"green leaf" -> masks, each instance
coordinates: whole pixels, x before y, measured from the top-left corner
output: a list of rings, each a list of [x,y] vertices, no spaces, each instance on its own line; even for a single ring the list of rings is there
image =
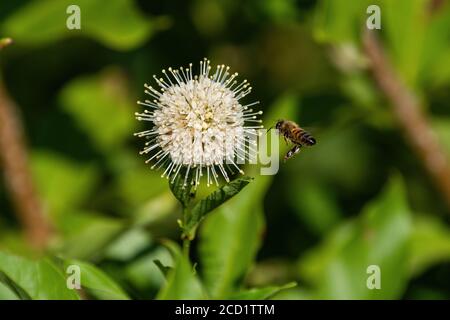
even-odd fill
[[[193,199],[195,195],[193,188],[194,186],[187,182],[191,180],[185,175],[180,173],[176,177],[174,181],[170,180],[169,183],[170,190],[171,190],[173,194],[182,205],[184,208],[188,207],[190,203]]]
[[[207,216],[200,230],[199,245],[199,259],[205,286],[213,298],[217,299],[224,298],[238,291],[242,281],[253,261],[260,246],[265,225],[262,204],[263,198],[274,176],[260,176],[240,192],[239,196],[235,197],[216,209],[214,213]],[[265,116],[265,124],[274,125],[279,118],[295,119],[299,108],[297,96],[286,92],[271,106],[269,112]],[[253,166],[246,169],[250,176],[258,175],[260,168]]]
[[[450,261],[450,229],[439,220],[430,216],[424,216],[416,219],[414,223],[410,247],[411,245],[411,258],[409,262],[409,271],[412,276],[416,276],[434,264],[446,262]]]
[[[8,18],[2,25],[2,31],[10,36],[18,42],[33,45],[44,45],[70,36],[83,35],[93,38],[108,47],[118,50],[127,50],[135,48],[148,39],[156,26],[151,19],[142,15],[131,0],[111,0],[106,4],[101,0],[35,0],[22,7]],[[65,12],[70,5],[78,5],[80,9],[80,29],[68,30],[66,21],[73,14]]]
[[[78,126],[89,135],[96,147],[105,152],[114,151],[132,136],[135,126],[134,112],[136,107],[131,100],[126,88],[126,81],[124,76],[120,71],[113,69],[108,69],[99,75],[86,77],[81,77],[73,80],[64,87],[60,95],[60,101],[64,110],[73,116]]]
[[[171,221],[175,219],[173,214],[177,212],[178,203],[171,193],[168,191],[150,200],[145,203],[138,209],[133,217],[133,225],[140,227],[145,227],[151,231],[153,236],[161,234],[159,229],[163,226],[166,221]]]
[[[4,273],[0,271],[0,283],[3,287],[4,288],[0,288],[5,294],[10,296],[11,294],[14,295],[15,299],[26,300],[31,300],[31,297],[20,287],[5,274]]]
[[[141,252],[142,252],[153,244],[153,240],[148,232],[142,228],[137,227],[129,229],[108,245],[105,255],[108,259],[113,259],[117,261],[121,261],[125,262],[130,260]]]
[[[72,210],[80,205],[88,198],[96,184],[99,177],[98,173],[93,165],[85,165],[77,163],[72,160],[53,152],[40,150],[32,153],[31,160],[32,172],[40,194],[51,215],[56,218],[61,215],[67,210]]]
[[[75,300],[79,299],[78,294],[73,290],[67,288],[65,275],[49,259],[33,260],[0,252],[0,271],[16,285],[22,289],[31,299],[46,300]]]
[[[399,0],[393,1],[383,0],[383,6],[384,10],[382,14],[384,22],[382,22],[385,27],[386,33],[386,43],[393,63],[397,71],[402,75],[404,80],[409,84],[414,84],[417,78],[422,61],[426,35],[426,31],[429,1],[425,0],[417,0],[413,1],[407,0]]]
[[[421,71],[426,73],[430,66],[430,62],[442,60],[432,58],[437,57],[443,57],[444,48],[447,37],[445,28],[449,26],[444,19],[436,24],[429,16],[429,1],[425,0],[363,0],[357,1],[335,0],[322,0],[317,7],[315,18],[314,33],[317,40],[329,43],[359,43],[361,38],[361,31],[366,28],[366,19],[371,15],[366,12],[369,5],[379,5],[381,12],[381,24],[387,50],[390,54],[396,69],[408,84],[414,85]],[[430,20],[433,22],[431,32],[426,31]]]
[[[192,266],[186,257],[182,255],[179,248],[173,244],[171,244],[169,249],[174,256],[175,254],[175,263],[173,269],[168,272],[167,276],[167,280],[165,284],[161,289],[157,296],[157,299],[164,300],[189,300],[206,299],[207,297],[203,289],[200,281],[194,273]]]
[[[450,117],[440,117],[438,118],[436,117],[431,119],[431,122],[434,130],[438,136],[439,140],[442,144],[443,147],[448,154],[450,154]]]
[[[171,256],[167,250],[161,246],[157,246],[156,249],[145,255],[141,256],[126,266],[125,275],[127,281],[140,290],[148,292],[150,287],[157,289],[162,287],[166,281],[166,277],[161,272],[161,271],[154,262],[156,260],[160,261],[165,266],[173,265],[174,263]]]
[[[279,119],[296,119],[300,110],[300,101],[298,96],[290,92],[286,92],[278,98],[270,108],[269,112],[265,113],[264,118],[264,123],[269,127],[273,127]]]
[[[264,227],[264,221],[262,207],[262,200],[272,178],[271,176],[260,176],[241,192],[239,196],[232,199],[218,208],[206,218],[200,230],[199,252],[200,264],[206,288],[214,299],[225,298],[236,291],[247,272],[259,248]]]
[[[0,283],[0,300],[17,300],[19,299],[12,289],[11,289],[6,285],[1,282]]]
[[[365,20],[368,16],[366,14],[366,9],[369,4],[365,1],[327,0],[322,0],[317,7],[314,23],[314,34],[317,40],[325,42],[329,42],[333,43],[340,42],[356,41],[360,30],[365,24]],[[380,2],[375,0],[373,4]]]
[[[410,226],[411,222],[410,212],[406,203],[404,187],[400,179],[395,176],[380,196],[365,208],[358,219],[342,225],[328,237],[320,247],[314,249],[300,260],[300,271],[303,278],[311,281],[317,290],[317,298],[328,299],[393,299],[401,297],[408,281],[408,246],[411,230]],[[369,290],[366,285],[369,275],[366,269],[371,265],[376,265],[380,267],[381,273],[381,290]]]
[[[289,189],[290,200],[293,206],[297,209],[296,213],[300,220],[308,226],[310,230],[316,234],[322,235],[325,234],[338,223],[342,215],[332,190],[328,190],[324,185],[314,179],[302,180],[298,179],[292,182],[294,186]]]
[[[426,19],[429,24],[425,31],[426,33],[424,37],[423,51],[421,55],[420,77],[421,85],[426,87],[446,84],[450,79],[450,44],[448,40],[450,36],[450,6],[448,3],[440,6],[439,10],[435,10],[432,14],[432,19]]]
[[[299,10],[297,9],[295,1],[289,0],[285,1],[273,0],[268,0],[264,1],[259,1],[255,3],[255,10],[261,11],[262,14],[264,14],[264,20],[269,20],[279,24],[285,23],[288,21],[296,21],[299,17]]]
[[[311,293],[309,288],[300,287],[302,288],[297,287],[281,291],[271,298],[271,299],[276,300],[312,300],[315,298],[314,297]]]
[[[78,260],[65,260],[64,263],[66,269],[71,265],[79,266],[80,270],[80,278],[81,286],[86,289],[94,296],[100,299],[111,300],[128,300],[129,298],[125,292],[106,274],[95,266],[89,263]]]
[[[242,291],[229,297],[228,299],[233,300],[265,300],[269,299],[283,290],[292,288],[298,285],[294,282],[292,282],[282,286],[272,286],[261,288],[255,288],[247,290]]]
[[[163,264],[160,260],[156,259],[152,261],[154,262],[154,263],[165,277],[166,277],[168,273],[172,268],[164,265]]]
[[[63,236],[63,242],[55,244],[58,252],[64,254],[64,256],[72,258],[85,259],[102,256],[106,247],[110,244],[112,240],[124,230],[124,222],[120,220],[100,215],[94,212],[88,212],[77,211],[73,212],[66,212],[57,222],[59,230]]]
[[[246,186],[254,179],[247,176],[245,176],[234,180],[222,186],[218,189],[213,192],[204,199],[200,200],[192,209],[188,217],[187,223],[183,226],[188,235],[189,235],[192,231],[208,213],[218,207],[231,198],[236,195]]]
[[[116,176],[114,183],[114,191],[133,209],[152,199],[156,196],[168,190],[167,187],[164,183],[161,183],[161,173],[154,170],[150,170],[149,166],[145,165],[144,160],[136,155],[136,150],[131,151],[127,150],[121,151],[119,152],[115,152],[113,157],[108,157],[108,163],[112,170]]]

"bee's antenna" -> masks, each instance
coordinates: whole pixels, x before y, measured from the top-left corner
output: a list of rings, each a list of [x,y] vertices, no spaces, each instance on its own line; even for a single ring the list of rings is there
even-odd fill
[[[274,127],[272,125],[271,127],[267,129],[267,133],[268,132]]]

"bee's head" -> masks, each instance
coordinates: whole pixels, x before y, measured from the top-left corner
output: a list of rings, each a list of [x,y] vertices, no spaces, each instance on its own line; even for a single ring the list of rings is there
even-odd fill
[[[280,130],[281,127],[283,122],[285,121],[283,120],[278,120],[275,126],[276,129],[279,130]]]
[[[278,120],[275,125],[275,128],[279,133],[282,123],[285,121],[283,120]],[[267,131],[268,133],[273,127],[274,126],[270,127]]]

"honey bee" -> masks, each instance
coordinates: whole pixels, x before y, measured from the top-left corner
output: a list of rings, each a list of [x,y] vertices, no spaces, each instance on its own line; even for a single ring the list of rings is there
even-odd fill
[[[286,142],[290,141],[294,145],[287,153],[284,158],[284,162],[291,158],[298,153],[303,145],[307,146],[311,146],[316,144],[316,139],[309,133],[305,130],[300,127],[299,125],[292,121],[286,120],[278,120],[275,127],[281,135],[282,134]]]

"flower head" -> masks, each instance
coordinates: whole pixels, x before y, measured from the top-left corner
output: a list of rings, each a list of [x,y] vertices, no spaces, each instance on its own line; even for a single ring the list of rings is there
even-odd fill
[[[140,113],[135,113],[138,120],[152,122],[153,128],[135,134],[149,139],[140,154],[152,154],[146,162],[154,162],[152,168],[164,168],[162,176],[174,181],[182,168],[185,175],[184,186],[188,183],[187,178],[191,179],[190,184],[198,185],[202,176],[206,173],[208,186],[214,181],[218,184],[219,173],[229,182],[228,172],[233,167],[243,174],[236,163],[237,156],[241,159],[246,155],[246,144],[256,128],[264,127],[255,123],[263,122],[256,117],[263,111],[255,112],[250,107],[260,102],[243,105],[238,101],[251,92],[251,88],[246,79],[239,83],[236,79],[238,73],[230,74],[229,67],[219,64],[212,75],[210,61],[205,58],[200,64],[200,74],[193,76],[192,63],[186,68],[162,70],[164,78],[153,77],[160,88],[154,88],[145,83],[145,93],[153,98],[137,103],[149,108]]]

